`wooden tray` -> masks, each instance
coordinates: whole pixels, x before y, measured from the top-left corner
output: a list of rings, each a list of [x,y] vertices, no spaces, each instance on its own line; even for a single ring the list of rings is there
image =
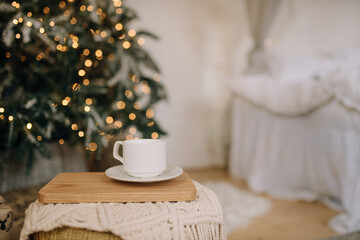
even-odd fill
[[[166,201],[190,201],[196,199],[196,190],[189,175],[185,172],[177,178],[161,182],[145,183],[135,183],[116,181],[106,176],[104,172],[82,172],[78,173],[61,173],[54,178],[38,192],[39,201],[42,203],[80,203],[103,202],[143,202]]]

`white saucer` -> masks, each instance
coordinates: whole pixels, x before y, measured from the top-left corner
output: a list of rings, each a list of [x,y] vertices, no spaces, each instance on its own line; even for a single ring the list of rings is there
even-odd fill
[[[119,165],[107,169],[105,172],[106,175],[111,178],[117,180],[129,182],[138,182],[142,183],[151,182],[156,182],[168,180],[175,178],[179,176],[183,173],[183,169],[181,167],[175,166],[171,166],[166,168],[159,176],[146,178],[142,178],[130,176],[123,168],[123,165]]]

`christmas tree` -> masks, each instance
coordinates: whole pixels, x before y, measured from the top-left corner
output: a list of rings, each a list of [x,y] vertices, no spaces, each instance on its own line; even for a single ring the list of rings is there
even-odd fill
[[[157,38],[147,31],[136,31],[128,26],[138,17],[134,11],[124,6],[121,0],[84,0],[80,1],[70,0],[65,1],[47,0],[27,0],[23,1],[0,1],[0,135],[0,152],[8,152],[12,149],[16,149],[16,156],[9,158],[0,157],[0,163],[27,161],[30,168],[36,150],[45,156],[51,156],[46,143],[57,141],[60,145],[66,143],[72,145],[80,143],[90,152],[99,154],[113,136],[124,139],[139,138],[158,138],[165,133],[154,119],[153,105],[166,97],[164,86],[159,81],[159,69],[143,47],[146,37]]]

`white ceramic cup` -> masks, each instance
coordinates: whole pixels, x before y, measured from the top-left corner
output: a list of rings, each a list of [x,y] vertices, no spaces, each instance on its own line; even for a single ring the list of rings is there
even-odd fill
[[[166,145],[165,141],[156,139],[132,139],[134,140],[119,141],[115,142],[113,150],[113,157],[123,163],[124,170],[131,176],[145,178],[150,177],[154,177],[160,175],[166,168]],[[119,148],[121,144],[123,148],[123,158],[119,154]]]

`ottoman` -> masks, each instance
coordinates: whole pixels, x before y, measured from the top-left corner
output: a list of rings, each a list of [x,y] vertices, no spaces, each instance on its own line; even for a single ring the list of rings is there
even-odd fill
[[[20,236],[20,240],[37,239],[47,239],[51,240],[60,239],[133,239],[154,239],[159,240],[180,239],[226,239],[222,209],[217,197],[211,190],[194,181],[193,182],[197,191],[196,199],[192,201],[166,202],[118,203],[88,203],[66,204],[44,204],[37,201],[31,204],[27,210],[23,228]]]

